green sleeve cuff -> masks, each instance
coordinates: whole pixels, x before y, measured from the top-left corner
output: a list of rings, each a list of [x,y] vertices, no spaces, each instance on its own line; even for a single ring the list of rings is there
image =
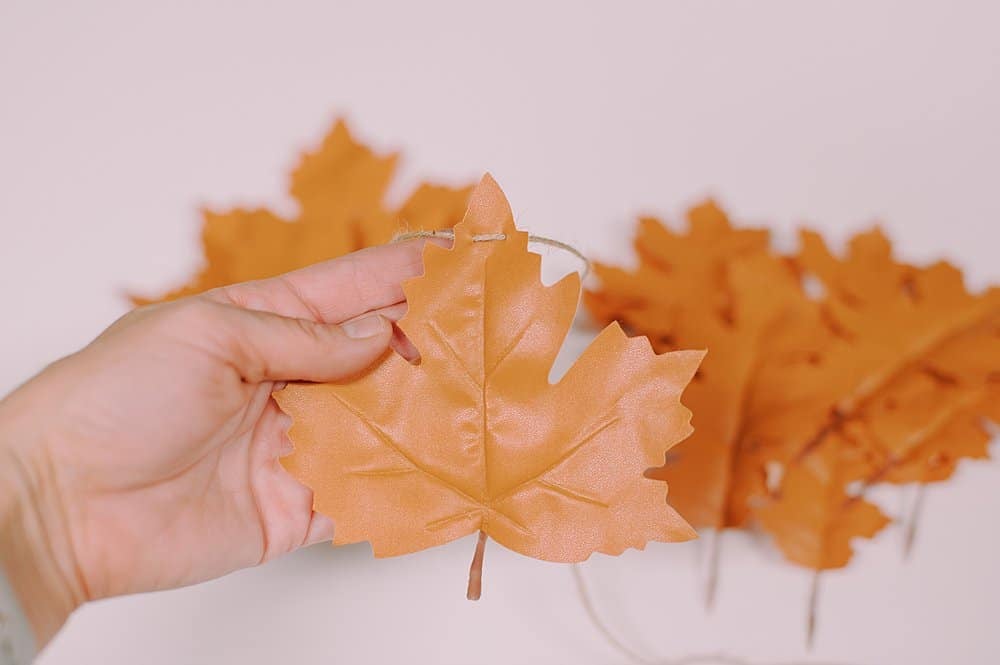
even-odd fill
[[[21,608],[18,600],[8,582],[4,571],[0,567],[0,665],[29,665],[33,660],[37,652],[33,632],[29,623]]]

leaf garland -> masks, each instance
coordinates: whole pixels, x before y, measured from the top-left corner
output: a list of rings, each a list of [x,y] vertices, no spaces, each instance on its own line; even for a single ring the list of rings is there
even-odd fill
[[[742,528],[755,524],[771,535],[788,559],[818,571],[848,564],[852,538],[874,536],[889,520],[851,489],[881,483],[929,483],[948,479],[960,458],[986,458],[989,439],[984,420],[1000,418],[1000,288],[977,294],[966,292],[959,270],[944,262],[921,268],[892,259],[889,241],[878,229],[853,237],[843,258],[834,257],[818,234],[803,230],[799,253],[786,257],[772,250],[766,230],[735,228],[715,203],[707,202],[690,210],[688,231],[678,234],[654,219],[640,219],[635,245],[640,264],[634,272],[597,264],[600,287],[585,294],[588,307],[597,322],[620,320],[629,331],[650,336],[659,349],[704,347],[710,350],[684,401],[694,410],[695,434],[677,447],[653,475],[670,482],[670,502],[695,526]]]
[[[648,335],[657,353],[690,347],[710,349],[683,398],[694,411],[694,434],[669,451],[663,464],[646,475],[670,483],[670,502],[691,524],[717,529],[758,527],[770,534],[788,559],[817,571],[847,565],[853,538],[874,536],[889,520],[863,497],[870,485],[939,482],[950,478],[960,460],[986,458],[990,439],[985,420],[1000,421],[1000,288],[970,295],[957,269],[943,262],[921,268],[895,260],[887,238],[877,229],[852,238],[843,257],[834,255],[816,232],[802,231],[799,251],[792,256],[775,252],[766,229],[734,227],[716,203],[709,200],[688,212],[688,230],[676,233],[654,218],[640,218],[635,243],[640,265],[632,272],[601,264],[594,266],[601,286],[584,294],[586,305],[599,323],[620,321],[628,331]],[[400,230],[449,228],[461,220],[471,189],[421,184],[398,209],[386,205],[385,198],[395,172],[397,155],[380,156],[353,138],[344,123],[338,120],[317,149],[304,154],[291,176],[289,191],[299,208],[290,219],[264,208],[203,211],[204,266],[188,283],[157,298],[132,297],[136,304],[180,297],[231,283],[271,276],[391,239]]]

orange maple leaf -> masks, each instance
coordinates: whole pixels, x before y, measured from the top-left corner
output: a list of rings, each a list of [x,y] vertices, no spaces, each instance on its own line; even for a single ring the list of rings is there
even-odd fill
[[[399,325],[419,351],[421,360],[415,366],[393,352],[363,378],[344,384],[292,384],[274,395],[282,409],[294,419],[289,435],[296,450],[282,461],[294,476],[314,490],[314,508],[336,522],[335,545],[369,540],[377,557],[402,555],[480,532],[476,561],[480,564],[486,536],[524,555],[557,562],[577,562],[596,552],[618,554],[630,547],[642,548],[648,540],[683,541],[696,534],[666,502],[666,484],[643,476],[646,469],[662,462],[665,451],[690,433],[690,413],[679,401],[704,352],[685,351],[656,355],[645,338],[628,338],[616,323],[605,328],[559,382],[551,385],[547,377],[576,310],[581,281],[574,272],[548,288],[540,282],[540,256],[527,251],[527,234],[516,229],[508,203],[494,180],[487,175],[475,190],[451,251],[429,244],[424,253],[425,275],[403,285],[410,309]],[[474,579],[470,579],[470,597],[478,597]]]
[[[421,184],[398,210],[391,209],[385,203],[386,194],[396,170],[397,155],[380,156],[354,139],[343,121],[337,121],[317,150],[304,153],[291,176],[289,190],[298,207],[295,217],[287,218],[266,209],[235,208],[224,212],[203,211],[204,224],[202,234],[204,265],[193,279],[185,285],[156,298],[132,297],[136,305],[163,300],[171,300],[229,284],[274,276],[366,247],[387,242],[401,229],[432,229],[450,228],[462,217],[471,187],[454,188],[427,184]]]

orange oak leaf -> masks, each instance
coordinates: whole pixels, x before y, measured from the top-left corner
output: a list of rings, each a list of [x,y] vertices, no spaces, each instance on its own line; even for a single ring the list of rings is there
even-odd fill
[[[986,423],[997,387],[991,379],[1000,368],[1000,340],[997,323],[1000,313],[1000,290],[977,295],[966,292],[959,271],[944,262],[921,268],[893,260],[888,240],[877,230],[854,236],[843,259],[834,257],[817,234],[804,231],[797,261],[805,279],[816,279],[822,288],[817,325],[783,336],[783,354],[761,370],[749,410],[753,415],[746,436],[760,443],[768,459],[786,465],[774,501],[752,507],[761,526],[772,535],[789,560],[818,569],[845,566],[850,556],[846,535],[870,537],[886,520],[877,508],[857,498],[842,500],[846,484],[860,480],[862,489],[879,482],[932,482],[949,478],[959,459],[988,457]],[[813,507],[794,505],[810,498],[824,501]],[[906,543],[912,542],[913,523],[906,525]],[[828,548],[824,553],[807,549],[818,542]]]
[[[769,233],[762,229],[734,229],[721,209],[711,200],[690,209],[688,216],[688,232],[681,234],[674,232],[657,219],[648,217],[639,220],[634,246],[640,261],[636,271],[628,271],[599,263],[593,266],[603,288],[585,293],[585,302],[592,315],[599,321],[620,320],[639,329],[648,330],[653,344],[669,349],[677,345],[674,327],[699,311],[711,312],[726,321],[730,320],[733,297],[729,282],[728,265],[742,257],[757,255],[768,250]]]
[[[758,523],[770,536],[788,561],[814,570],[808,607],[807,644],[812,643],[816,627],[820,572],[847,566],[853,555],[853,541],[858,538],[872,538],[888,524],[889,520],[878,507],[863,498],[864,485],[859,493],[849,495],[847,491],[852,468],[857,461],[857,452],[849,439],[838,435],[825,438],[822,443],[784,467],[780,487],[755,507],[754,513]]]
[[[844,474],[852,480],[863,480],[867,482],[922,483],[942,481],[950,477],[961,458],[980,459],[988,457],[988,445],[991,437],[986,428],[985,416],[997,400],[981,387],[965,385],[947,375],[929,374],[924,366],[907,369],[891,382],[850,419],[843,422],[827,437],[845,437],[865,458],[865,462]]]
[[[985,457],[984,436],[969,431],[970,420],[996,418],[1000,355],[1000,288],[978,295],[967,293],[960,272],[944,262],[921,268],[893,260],[888,242],[880,232],[874,231],[853,237],[846,258],[836,259],[816,233],[805,232],[797,261],[806,274],[814,275],[824,287],[819,327],[785,338],[786,358],[763,369],[758,391],[762,398],[754,434],[778,457],[786,460],[803,455],[832,435],[849,435],[856,445],[869,448],[869,456],[883,458],[868,480],[929,481],[934,476],[900,475],[900,467],[913,464],[915,455],[942,469],[938,462],[959,456]]]
[[[835,446],[828,443],[815,449],[805,458],[789,466],[785,472],[780,493],[756,510],[758,521],[771,535],[788,560],[818,571],[846,566],[852,555],[851,540],[857,537],[871,538],[887,524],[888,520],[876,506],[856,496],[849,496],[845,491],[845,480],[841,473],[841,455]]]
[[[298,207],[295,217],[287,218],[266,209],[235,208],[224,212],[203,211],[202,239],[204,263],[197,275],[188,283],[157,298],[132,297],[136,305],[163,300],[171,300],[232,283],[270,277],[373,245],[388,242],[399,230],[449,228],[461,219],[471,187],[455,188],[426,184],[420,185],[399,209],[391,209],[384,201],[396,169],[397,155],[380,156],[354,139],[343,121],[337,121],[316,151],[304,153],[291,176],[289,190]]]
[[[671,452],[666,464],[651,475],[669,481],[672,502],[693,524],[717,527],[745,526],[755,521],[780,539],[780,520],[793,514],[776,497],[834,496],[856,480],[864,487],[879,482],[930,482],[950,477],[959,459],[986,457],[989,438],[983,420],[997,419],[1000,408],[1000,289],[977,295],[966,292],[959,272],[943,262],[923,269],[893,260],[888,242],[878,230],[858,235],[850,242],[845,258],[834,257],[817,234],[803,231],[801,252],[790,258],[773,253],[765,231],[733,228],[713,203],[692,209],[688,233],[673,233],[651,220],[641,220],[636,245],[640,265],[633,273],[598,265],[601,288],[588,294],[587,305],[600,322],[620,320],[627,329],[650,336],[659,348],[706,346],[710,351],[683,400],[694,409],[695,434]],[[815,510],[803,506],[798,515],[812,514],[814,538],[830,531],[859,511],[870,516],[875,508],[859,508],[860,498],[845,502],[831,499]],[[818,475],[814,453],[822,449],[822,464],[836,471]],[[838,546],[830,561],[849,556],[849,549]],[[792,531],[802,536],[804,520]]]
[[[635,245],[640,264],[633,273],[599,264],[594,267],[602,287],[585,295],[590,312],[601,322],[620,321],[626,328],[650,337],[658,350],[680,347],[705,347],[709,351],[683,400],[694,412],[695,433],[671,452],[669,461],[650,475],[666,480],[671,488],[670,502],[694,525],[720,528],[743,525],[747,521],[749,497],[766,494],[762,460],[740,442],[746,419],[747,392],[752,388],[755,373],[783,328],[809,306],[792,266],[769,250],[769,233],[762,229],[735,229],[715,203],[705,202],[688,213],[689,228],[686,233],[675,233],[654,219],[640,219]]]
[[[617,324],[607,326],[559,381],[551,385],[548,375],[576,311],[581,281],[574,272],[548,288],[540,282],[540,256],[527,251],[528,234],[516,229],[508,203],[493,178],[486,176],[475,190],[451,250],[428,244],[424,252],[425,274],[403,285],[409,308],[399,325],[421,354],[419,364],[411,364],[393,352],[364,377],[342,384],[292,384],[274,395],[281,408],[292,417],[293,454],[282,460],[288,471],[314,491],[314,508],[335,520],[335,545],[369,540],[376,557],[407,554],[477,532],[481,533],[470,581],[470,598],[478,597],[477,574],[486,537],[527,556],[558,562],[578,562],[597,552],[615,555],[650,541],[684,541],[696,534],[666,502],[667,485],[644,475],[646,469],[662,462],[666,450],[690,434],[690,412],[679,401],[704,352],[686,350],[656,356],[647,339],[627,337]]]

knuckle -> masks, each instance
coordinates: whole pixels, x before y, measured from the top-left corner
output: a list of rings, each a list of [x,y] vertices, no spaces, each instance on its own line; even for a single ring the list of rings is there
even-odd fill
[[[328,327],[303,319],[296,318],[291,320],[293,325],[299,330],[296,331],[312,345],[319,345],[331,342],[330,332]]]
[[[255,280],[233,285],[225,286],[218,289],[219,296],[240,308],[258,311],[273,311],[275,308],[273,300],[264,280]]]
[[[159,321],[159,328],[171,332],[185,332],[192,330],[211,328],[218,329],[224,319],[221,315],[222,306],[206,298],[194,296],[171,303],[156,317]]]

